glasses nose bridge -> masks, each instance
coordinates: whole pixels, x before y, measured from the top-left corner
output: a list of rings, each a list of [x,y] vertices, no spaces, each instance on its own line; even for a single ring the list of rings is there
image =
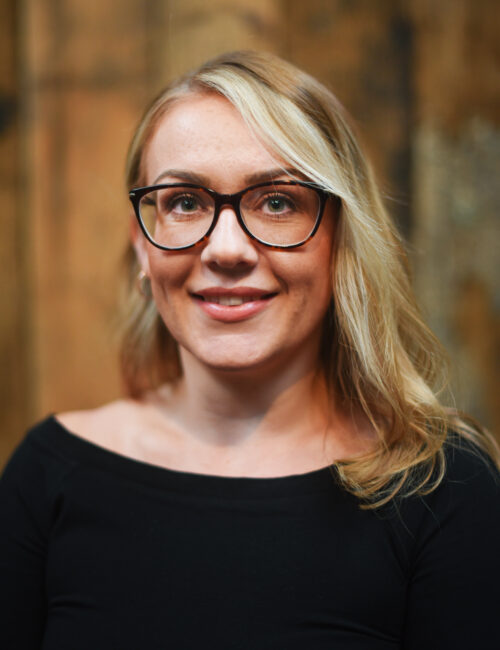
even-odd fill
[[[214,193],[215,206],[214,209],[214,227],[216,226],[222,209],[226,207],[231,207],[237,219],[239,226],[245,231],[240,212],[240,206],[241,198],[244,192],[238,192],[233,194],[224,194]]]
[[[240,202],[243,192],[238,192],[233,194],[222,194],[216,193],[214,199],[215,197],[215,209],[217,217],[222,209],[227,206],[231,207],[239,219],[240,209]]]

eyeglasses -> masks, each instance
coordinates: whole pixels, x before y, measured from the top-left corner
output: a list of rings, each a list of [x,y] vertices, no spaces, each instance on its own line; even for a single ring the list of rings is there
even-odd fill
[[[317,231],[321,221],[328,193],[311,183],[299,181],[274,181],[250,186],[234,194],[220,194],[210,189],[190,183],[164,184],[133,189],[129,193],[139,224],[146,238],[156,247],[166,250],[179,250],[193,247],[207,239],[215,228],[221,209],[225,206],[231,206],[243,231],[251,238],[267,246],[280,249],[297,247],[306,243]]]

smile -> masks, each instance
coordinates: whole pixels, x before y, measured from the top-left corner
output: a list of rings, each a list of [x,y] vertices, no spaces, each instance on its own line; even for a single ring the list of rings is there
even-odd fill
[[[201,308],[202,312],[212,320],[228,323],[232,323],[248,319],[267,309],[277,294],[263,291],[259,289],[253,289],[245,287],[233,288],[235,289],[224,290],[220,288],[212,288],[196,293],[191,294],[196,304]]]
[[[211,296],[209,297],[199,296],[203,301],[210,302],[221,305],[228,306],[237,306],[241,305],[245,303],[252,302],[259,300],[265,299],[271,295],[267,293],[267,296]]]

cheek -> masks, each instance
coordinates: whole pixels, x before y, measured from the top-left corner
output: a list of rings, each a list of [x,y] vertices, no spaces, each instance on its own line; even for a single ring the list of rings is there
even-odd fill
[[[333,268],[334,264],[333,243],[333,237],[332,233],[328,233],[320,243],[314,256],[312,273],[314,277],[313,282],[317,288],[318,298],[328,306],[333,294]]]
[[[294,286],[302,291],[307,292],[305,298],[307,300],[308,295],[316,300],[329,300],[332,292],[332,264],[333,256],[331,250],[331,243],[330,238],[320,238],[316,241],[312,240],[315,245],[304,249],[304,254],[297,256],[288,266],[288,278],[290,282],[290,287]]]
[[[330,305],[333,293],[332,280],[331,256],[329,254],[317,259],[310,276],[310,281],[309,294],[307,300],[307,308],[310,309],[311,319],[318,323],[323,322]]]
[[[314,326],[323,319],[328,309],[332,295],[331,268],[331,257],[328,250],[326,255],[319,255],[320,251],[316,251],[313,255],[304,256],[296,260],[285,269],[277,270],[281,276],[290,299],[289,304],[291,308],[290,319],[296,323],[308,323]]]
[[[176,290],[181,289],[185,284],[193,267],[193,262],[188,255],[175,253],[163,252],[158,249],[149,253],[149,261],[150,277],[153,294],[159,310],[161,314],[163,311],[162,306],[172,301],[175,297]]]
[[[171,255],[166,251],[164,255],[160,250],[158,254],[150,255],[149,262],[152,296],[161,319],[170,333],[177,342],[182,342],[184,330],[183,326],[188,316],[185,309],[187,305],[181,299],[183,290],[191,265],[186,263],[184,259],[179,256]]]
[[[320,266],[319,264],[313,268],[311,273],[304,282],[304,302],[314,318],[322,318],[328,307],[332,296],[332,288],[330,278],[331,273],[329,266]]]

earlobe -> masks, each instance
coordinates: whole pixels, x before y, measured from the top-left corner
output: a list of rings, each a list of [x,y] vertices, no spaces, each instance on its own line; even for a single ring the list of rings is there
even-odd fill
[[[130,223],[130,236],[131,242],[135,250],[139,264],[145,276],[149,277],[149,259],[147,251],[147,241],[135,218],[131,216]]]

